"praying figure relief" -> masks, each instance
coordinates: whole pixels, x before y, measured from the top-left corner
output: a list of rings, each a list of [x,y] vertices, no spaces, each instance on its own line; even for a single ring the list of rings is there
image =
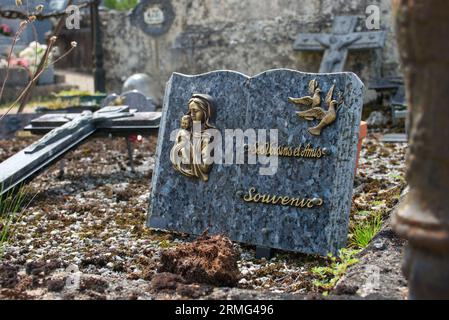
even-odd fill
[[[170,153],[170,159],[175,170],[186,176],[198,178],[204,181],[208,181],[208,175],[212,167],[212,157],[209,151],[209,144],[213,139],[208,130],[216,128],[213,123],[215,113],[213,99],[211,96],[204,94],[193,94],[188,103],[188,113],[181,118],[181,128],[178,132],[175,139],[175,143]]]

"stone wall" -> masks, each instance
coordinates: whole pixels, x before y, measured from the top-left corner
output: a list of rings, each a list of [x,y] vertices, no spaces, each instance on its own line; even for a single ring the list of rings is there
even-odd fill
[[[168,32],[158,37],[151,37],[132,24],[130,13],[110,11],[105,13],[104,30],[105,65],[108,91],[120,91],[124,79],[134,73],[143,72],[151,76],[154,82],[154,91],[159,104],[162,99],[165,84],[173,72],[196,74],[219,69],[233,69],[249,75],[254,75],[267,69],[278,68],[290,68],[304,71],[315,72],[319,69],[322,53],[299,52],[292,49],[293,42],[297,34],[303,32],[330,32],[333,16],[338,15],[360,15],[357,31],[365,31],[366,6],[376,3],[381,9],[381,29],[387,30],[387,40],[385,48],[379,52],[369,51],[350,52],[345,69],[356,73],[365,81],[378,75],[397,75],[399,70],[397,53],[391,20],[390,0],[204,0],[171,0],[175,16],[173,23]]]

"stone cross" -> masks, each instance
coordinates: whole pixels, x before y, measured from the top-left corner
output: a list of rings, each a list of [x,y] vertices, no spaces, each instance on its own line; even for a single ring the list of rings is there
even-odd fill
[[[189,76],[175,73],[167,83],[157,146],[155,168],[153,173],[148,222],[149,227],[201,235],[207,228],[210,234],[224,234],[236,241],[255,245],[259,248],[272,248],[318,254],[336,253],[346,242],[357,150],[358,135],[362,108],[363,85],[353,73],[313,74],[281,69],[264,72],[252,78],[234,71],[217,71],[195,76]]]
[[[28,180],[60,158],[67,152],[74,148],[84,141],[97,131],[120,132],[127,134],[134,133],[140,130],[157,129],[158,125],[159,113],[136,113],[131,111],[128,106],[109,106],[103,108],[96,112],[85,111],[80,114],[60,115],[46,115],[38,119],[33,120],[29,130],[33,132],[33,122],[35,132],[43,131],[48,133],[37,141],[0,164],[0,194],[4,194],[21,183]]]
[[[334,20],[331,33],[313,34],[309,33],[305,34],[299,34],[296,39],[293,46],[294,50],[311,51],[324,51],[324,55],[318,72],[323,73],[339,72],[343,71],[349,50],[362,49],[374,49],[384,47],[386,31],[353,32],[357,22],[357,16],[337,16]]]

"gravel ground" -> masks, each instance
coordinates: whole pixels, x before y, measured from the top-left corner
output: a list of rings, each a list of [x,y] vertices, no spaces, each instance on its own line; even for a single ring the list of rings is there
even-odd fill
[[[192,240],[188,235],[158,232],[146,228],[145,223],[154,158],[156,139],[152,137],[136,145],[136,173],[129,172],[125,140],[101,138],[91,140],[65,156],[65,176],[59,178],[59,165],[54,165],[30,183],[29,195],[37,195],[22,215],[17,218],[14,231],[0,261],[0,299],[10,298],[29,299],[166,299],[189,298],[315,298],[327,290],[315,282],[319,277],[312,268],[329,266],[332,259],[277,251],[272,259],[255,259],[255,247],[236,244],[241,253],[238,264],[242,276],[236,288],[222,288],[192,283],[188,290],[174,291],[155,291],[152,281],[159,265],[161,250],[174,247],[184,242]],[[351,227],[369,216],[369,212],[379,212],[386,222],[404,187],[405,144],[384,144],[379,142],[376,135],[372,134],[365,140],[354,188],[353,206],[351,212]],[[36,139],[29,137],[0,142],[0,161],[4,160]],[[362,296],[356,289],[350,292],[343,290],[341,294],[357,297]],[[400,296],[384,293],[384,297],[401,298]],[[400,256],[401,243],[394,254]],[[362,253],[361,264],[369,247]],[[395,278],[402,277],[398,271]],[[382,289],[377,293],[382,296]]]

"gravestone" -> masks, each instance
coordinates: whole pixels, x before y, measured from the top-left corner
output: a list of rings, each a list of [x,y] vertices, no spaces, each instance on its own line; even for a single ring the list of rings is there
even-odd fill
[[[130,19],[133,24],[147,34],[154,37],[158,37],[166,33],[170,28],[174,20],[175,14],[170,0],[141,0],[137,6],[132,11]]]
[[[337,252],[346,242],[363,97],[363,84],[353,73],[325,74],[310,74],[284,69],[266,71],[252,78],[230,71],[218,71],[196,76],[190,76],[174,73],[167,84],[158,141],[147,225],[152,228],[176,231],[199,235],[207,229],[210,234],[225,234],[233,240],[258,246],[324,255]],[[208,160],[222,153],[227,161],[212,163]],[[234,140],[231,133],[239,135],[237,128],[243,136]],[[208,148],[215,143],[218,147],[211,152]]]
[[[293,46],[293,50],[310,51],[324,51],[324,55],[318,72],[322,73],[339,72],[343,71],[349,50],[362,50],[384,48],[386,34],[385,31],[353,32],[357,22],[357,16],[337,16],[333,23],[331,34],[317,34],[307,33],[298,35]]]
[[[392,76],[394,77],[385,77],[372,80],[369,85],[369,88],[381,93],[385,92],[389,92],[390,99],[389,103],[391,108],[392,124],[397,125],[399,119],[405,119],[405,133],[401,133],[385,134],[380,141],[389,143],[394,142],[406,143],[408,140],[408,134],[410,130],[409,126],[411,122],[410,120],[411,116],[408,111],[404,81],[403,77]]]
[[[155,101],[157,95],[155,85],[154,87],[155,82],[151,80],[151,77],[146,74],[141,73],[137,73],[132,75],[126,79],[124,83],[122,88],[122,92],[126,92],[136,90],[152,100]]]

